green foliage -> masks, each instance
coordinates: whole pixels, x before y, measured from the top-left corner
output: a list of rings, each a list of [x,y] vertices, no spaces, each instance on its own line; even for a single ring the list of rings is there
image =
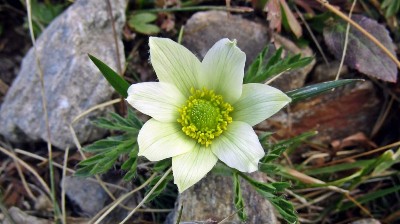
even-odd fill
[[[300,54],[298,54],[293,56],[289,56],[282,59],[283,48],[280,48],[271,56],[266,64],[263,62],[266,61],[266,57],[270,47],[266,47],[258,56],[252,63],[249,67],[244,78],[244,83],[259,83],[271,78],[284,72],[303,67],[309,64],[313,59],[312,57],[304,57],[302,59]]]
[[[143,12],[139,12],[141,13],[136,13],[130,16],[129,20],[128,21],[128,25],[137,32],[140,33],[148,35],[152,35],[156,34],[160,32],[160,28],[154,24],[150,24],[153,22],[157,19],[157,15],[153,13]]]
[[[127,91],[130,85],[127,81],[126,81],[120,76],[112,69],[103,62],[95,57],[89,54],[88,55],[89,57],[110,84],[117,92],[125,98],[128,96],[128,95]]]
[[[263,163],[268,163],[274,160],[280,156],[286,150],[295,148],[305,140],[310,137],[314,136],[318,133],[315,131],[311,131],[309,132],[303,133],[299,135],[289,139],[283,140],[277,143],[273,144],[269,144],[268,142],[264,142],[263,145],[264,148],[267,152],[266,156],[260,160]]]
[[[63,11],[66,5],[62,3],[53,3],[50,1],[39,2],[36,0],[31,0],[31,6],[32,20],[33,30],[35,35],[38,36],[49,23]]]
[[[235,172],[233,175],[234,194],[234,204],[237,211],[238,215],[241,220],[241,221],[245,222],[247,218],[246,212],[245,211],[245,207],[244,203],[240,186],[240,183],[238,174]]]
[[[384,10],[386,19],[388,17],[390,17],[396,15],[400,10],[400,1],[398,0],[383,0],[382,4],[381,5],[382,10]]]
[[[358,81],[364,81],[360,79],[342,79],[344,80],[330,81],[311,85],[301,88],[287,92],[286,93],[292,100],[291,104],[292,103],[297,102],[308,98],[316,96],[333,89],[338,87],[352,83]]]
[[[172,173],[169,173],[167,177],[163,180],[162,181],[153,192],[149,197],[146,202],[150,202],[151,201],[161,194],[166,188],[168,184],[172,179],[173,181],[173,177]],[[163,176],[164,175],[159,175],[156,177],[149,183],[148,188],[146,194],[147,195],[150,191],[160,180]]]
[[[281,196],[277,196],[276,194],[282,192],[291,185],[286,182],[265,183],[257,181],[246,175],[242,173],[238,174],[245,180],[253,187],[255,188],[257,192],[271,202],[276,209],[285,221],[289,223],[297,223],[297,217],[295,209],[293,205],[288,201]]]
[[[394,186],[389,188],[375,191],[373,191],[358,198],[357,197],[357,202],[361,204],[364,204],[380,198],[382,198],[390,194],[394,193],[398,193],[400,190],[400,186]],[[343,203],[338,209],[340,211],[345,211],[351,208],[357,206],[352,202],[345,202],[347,203]]]
[[[120,156],[127,155],[128,159],[122,164],[121,169],[127,171],[124,177],[124,180],[130,180],[134,178],[136,173],[138,148],[137,139],[137,135],[142,125],[142,124],[137,118],[132,110],[129,110],[126,119],[118,115],[119,114],[112,113],[110,119],[101,118],[94,122],[97,126],[111,130],[116,130],[124,132],[121,135],[113,136],[94,142],[94,143],[83,148],[85,152],[95,153],[95,155],[87,159],[82,161],[78,164],[79,168],[75,174],[77,176],[90,176],[103,173],[112,168],[116,161]]]

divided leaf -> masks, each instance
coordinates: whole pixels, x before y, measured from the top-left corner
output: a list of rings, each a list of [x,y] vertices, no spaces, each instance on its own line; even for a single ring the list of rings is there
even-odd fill
[[[292,56],[288,56],[282,59],[283,48],[280,48],[274,52],[275,53],[271,56],[266,64],[264,64],[267,54],[269,50],[269,47],[266,47],[251,64],[246,72],[244,79],[244,83],[258,83],[263,82],[268,79],[270,79],[279,74],[285,72],[295,69],[301,68],[309,64],[313,59],[313,57],[304,57],[302,59],[300,54]]]
[[[160,28],[157,26],[153,24],[150,23],[153,22],[157,19],[157,15],[152,13],[144,12],[143,13],[139,13],[133,14],[130,18],[127,24],[137,32],[144,34],[150,35],[152,34],[156,34],[160,32]]]
[[[384,81],[393,82],[397,82],[397,73],[398,71],[395,63],[374,43],[358,30],[351,26],[348,37],[348,43],[344,63],[350,67],[369,76],[380,79]],[[323,32],[325,41],[330,51],[339,59],[342,57],[345,40],[347,23],[340,21],[325,28]],[[393,42],[388,32],[385,27],[374,20],[360,15],[354,15],[352,19],[377,39],[394,55],[396,55]]]
[[[234,204],[237,211],[238,215],[241,220],[241,221],[245,222],[247,218],[246,212],[245,211],[245,207],[244,203],[240,186],[240,183],[238,174],[235,172],[233,175],[234,193]]]

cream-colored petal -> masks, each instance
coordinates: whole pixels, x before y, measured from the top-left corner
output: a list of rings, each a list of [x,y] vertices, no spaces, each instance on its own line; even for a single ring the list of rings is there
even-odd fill
[[[258,168],[258,162],[265,154],[256,134],[250,125],[246,123],[238,121],[235,121],[228,125],[228,129],[220,136],[213,140],[211,147],[214,154],[222,161],[227,165],[238,170],[242,172],[255,172]]]
[[[207,148],[199,144],[198,143],[194,149],[186,153],[172,158],[172,167],[174,178],[174,182],[178,187],[180,193],[193,185],[202,179],[214,166],[218,160],[216,156],[211,152],[210,148]]]
[[[236,40],[232,41],[226,38],[217,42],[207,53],[201,64],[201,72],[199,78],[199,88],[204,87],[208,89],[213,90],[218,94],[222,95],[225,101],[233,104],[238,100],[242,92],[242,86],[244,74],[244,69],[246,57],[245,53],[240,50],[236,45]]]
[[[166,82],[174,84],[185,96],[190,96],[190,90],[192,87],[196,88],[197,84],[197,80],[198,74],[200,67],[200,62],[196,56],[183,46],[169,39],[165,38],[149,37],[150,55],[150,60],[158,78],[162,82]]]
[[[185,104],[186,99],[178,89],[173,85],[168,83],[150,82],[140,83],[131,85],[128,90],[128,95],[127,99],[128,103],[141,112],[150,116],[159,121],[164,122],[176,122],[180,116],[178,110],[181,106]]]
[[[178,123],[166,123],[160,122],[154,119],[151,119],[145,123],[139,133],[138,137],[139,151],[139,155],[145,157],[151,161],[157,161],[183,154],[193,150],[197,142],[188,137],[182,132],[181,127]]]
[[[251,83],[243,85],[243,91],[241,96],[239,100],[233,105],[234,109],[232,113],[232,117],[234,121],[242,121],[247,123],[252,126],[257,124],[268,118],[279,111],[291,101],[289,97],[281,91],[273,87],[267,85]]]

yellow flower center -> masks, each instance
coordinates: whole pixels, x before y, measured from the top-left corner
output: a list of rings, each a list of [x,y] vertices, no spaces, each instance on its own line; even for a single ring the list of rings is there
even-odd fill
[[[185,105],[181,108],[179,110],[181,117],[177,120],[182,126],[182,131],[188,136],[194,139],[199,143],[205,145],[207,148],[212,142],[212,140],[222,134],[227,128],[228,124],[232,122],[232,118],[228,114],[233,111],[233,107],[228,103],[224,102],[222,95],[217,95],[211,90],[204,88],[200,90],[196,90],[192,87],[191,92],[192,94],[187,101]]]

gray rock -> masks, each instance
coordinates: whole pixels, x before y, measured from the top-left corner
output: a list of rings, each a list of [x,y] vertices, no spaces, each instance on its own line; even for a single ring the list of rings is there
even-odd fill
[[[269,39],[268,28],[263,24],[247,20],[237,15],[229,15],[225,12],[221,11],[208,11],[204,12],[199,12],[194,14],[186,23],[183,38],[183,44],[200,58],[203,58],[207,52],[214,44],[214,43],[223,38],[236,39],[238,47],[246,53],[246,66],[253,61],[253,60],[268,43],[270,38]]]
[[[65,148],[69,145],[74,146],[68,126],[73,118],[89,108],[110,99],[113,91],[110,86],[87,56],[87,53],[91,53],[102,60],[116,70],[116,54],[111,23],[107,11],[106,1],[78,0],[48,26],[37,40],[37,49],[44,78],[45,91],[51,136],[51,143],[60,148]],[[23,60],[21,69],[18,76],[14,81],[7,94],[0,110],[0,134],[12,141],[43,140],[47,139],[46,128],[43,112],[39,75],[34,52],[31,48]],[[89,117],[79,121],[74,127],[78,137],[81,142],[89,141],[98,138],[104,134],[101,130],[94,128],[90,123]],[[117,31],[120,35],[125,19],[126,0],[112,1],[113,14]],[[118,40],[122,65],[124,62],[123,45],[121,40]],[[104,110],[91,113],[91,117],[104,114]]]
[[[170,214],[165,223],[170,224],[176,223],[180,208],[183,204],[183,209],[181,219],[181,223],[216,223],[229,216],[232,216],[227,220],[227,223],[242,223],[236,215],[231,215],[237,211],[234,206],[234,199],[232,178],[228,176],[219,176],[211,174],[192,187],[180,194],[177,201],[174,212]],[[275,224],[277,221],[272,205],[264,198],[257,193],[253,188],[243,181],[241,183],[242,191],[248,217],[247,223],[256,223]],[[263,174],[259,173],[253,173],[251,176],[256,179],[263,181]]]
[[[104,206],[108,198],[107,194],[101,186],[97,182],[85,179],[78,177],[67,176],[64,180],[65,192],[68,199],[74,204],[73,208],[77,208],[76,212],[80,213],[82,215],[87,217],[91,217],[97,214]]]

